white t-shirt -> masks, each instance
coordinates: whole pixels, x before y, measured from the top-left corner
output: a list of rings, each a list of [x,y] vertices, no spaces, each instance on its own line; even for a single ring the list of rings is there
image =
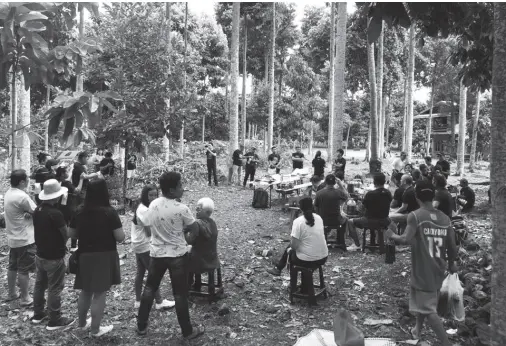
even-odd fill
[[[153,201],[147,211],[142,215],[138,215],[138,222],[145,226],[150,226],[152,235],[151,239],[150,256],[155,258],[166,257],[178,257],[182,256],[189,251],[189,247],[184,236],[183,229],[196,222],[189,208],[185,205],[175,200],[163,197],[159,197]]]
[[[394,169],[399,171],[403,171],[405,166],[409,162],[407,158],[404,160],[403,160],[399,157],[400,158],[396,158],[393,163],[393,167]]]
[[[35,242],[34,237],[34,228],[32,218],[26,219],[25,217],[25,213],[33,213],[37,206],[25,191],[12,187],[6,192],[4,199],[5,218],[8,244],[9,248],[17,248],[33,244]]]
[[[304,216],[301,216],[293,221],[291,236],[301,241],[301,244],[296,253],[297,258],[304,261],[316,261],[324,258],[328,256],[328,250],[324,232],[324,226],[322,218],[318,215],[313,213],[315,223],[313,228],[306,224],[306,220]]]
[[[150,251],[150,245],[151,237],[148,237],[144,229],[146,227],[141,225],[141,222],[139,222],[139,218],[147,211],[148,211],[148,207],[141,203],[138,207],[136,211],[138,223],[136,226],[132,221],[131,226],[131,247],[134,253],[138,254],[148,252]]]

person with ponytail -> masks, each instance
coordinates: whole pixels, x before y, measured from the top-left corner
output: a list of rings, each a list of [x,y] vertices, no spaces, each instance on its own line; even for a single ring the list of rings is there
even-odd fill
[[[324,226],[322,218],[317,214],[313,213],[313,202],[311,197],[303,197],[299,202],[299,207],[302,212],[301,216],[294,220],[292,227],[290,246],[286,249],[277,265],[273,268],[267,270],[268,273],[276,276],[280,276],[282,270],[286,265],[289,257],[290,259],[290,264],[310,268],[316,268],[326,263],[328,255],[328,250],[324,232]]]

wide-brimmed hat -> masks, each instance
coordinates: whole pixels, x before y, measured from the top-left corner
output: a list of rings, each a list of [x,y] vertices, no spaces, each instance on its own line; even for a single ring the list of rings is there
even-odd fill
[[[62,187],[59,182],[55,179],[48,179],[50,180],[45,181],[43,185],[43,191],[38,195],[39,199],[43,201],[47,200],[51,200],[59,197],[63,195],[69,191],[66,187]]]

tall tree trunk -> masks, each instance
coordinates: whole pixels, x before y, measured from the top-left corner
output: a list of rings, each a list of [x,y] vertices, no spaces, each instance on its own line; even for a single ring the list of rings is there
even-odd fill
[[[431,89],[430,108],[429,113],[429,117],[427,123],[426,151],[426,155],[432,156],[431,155],[431,150],[430,152],[431,145],[432,119],[434,103],[435,86],[436,78],[436,74],[438,62],[436,59],[432,73]]]
[[[407,86],[408,78],[407,73],[408,75],[408,70],[407,68],[406,73],[406,74],[404,78],[404,94],[403,109],[403,113],[402,134],[402,142],[401,147],[404,152],[406,151],[406,146],[407,140],[406,142],[407,126],[407,108],[408,110],[407,103],[407,96],[408,90]]]
[[[406,149],[408,160],[411,161],[412,153],[413,122],[413,108],[414,80],[415,58],[415,24],[413,23],[410,28],[409,37],[409,50],[408,73],[408,92],[407,97],[408,103],[407,116],[406,127],[407,125],[406,144]]]
[[[49,151],[49,139],[48,130],[49,120],[46,120],[44,123],[44,150],[47,154]],[[48,110],[50,106],[50,87],[48,84],[46,87],[46,110]]]
[[[451,88],[451,120],[450,118],[451,126],[451,141],[449,151],[453,157],[454,153],[455,155],[456,132],[455,131],[456,126],[456,122],[455,105],[454,107],[455,102],[454,100],[455,96],[453,92],[453,88]]]
[[[492,252],[493,260],[491,285],[492,289],[491,320],[492,339],[491,346],[501,346],[506,345],[506,313],[504,308],[506,304],[506,135],[506,53],[506,3],[497,1],[494,5],[494,42],[492,76],[492,105],[491,128],[491,169],[490,173],[492,202]]]
[[[383,99],[383,67],[384,45],[384,33],[385,29],[383,23],[378,42],[378,52],[377,71],[376,69],[377,77],[377,105],[378,127],[378,141],[379,147],[378,149],[380,159],[383,155],[383,104],[382,106]]]
[[[336,152],[338,148],[342,148],[343,139],[344,123],[345,97],[345,72],[346,66],[345,62],[346,42],[347,2],[339,2],[337,5],[337,19],[335,45],[335,52],[334,63],[335,67],[334,74],[334,88],[335,94],[334,111],[335,117],[332,131],[334,143],[333,147]]]
[[[459,118],[459,127],[458,146],[457,167],[457,171],[461,178],[464,174],[465,151],[466,127],[466,118],[467,96],[467,87],[465,87],[462,79],[460,82],[460,95]]]
[[[378,139],[378,127],[377,102],[377,96],[376,89],[377,85],[375,69],[374,42],[370,42],[369,38],[367,43],[368,63],[369,76],[370,96],[370,153],[369,162],[377,161],[379,156]]]
[[[469,167],[471,172],[473,172],[475,167],[476,157],[477,137],[479,122],[481,94],[479,89],[476,93],[476,107],[475,114],[473,118],[472,142],[471,147],[470,159],[470,163]]]
[[[76,65],[76,91],[78,92],[82,92],[83,90],[83,61],[82,57],[78,54]],[[82,41],[84,38],[84,24],[85,10],[84,5],[79,12],[79,24],[78,28],[79,34],[79,41]],[[79,7],[79,3],[75,5]]]
[[[239,40],[240,22],[239,24],[240,16],[240,3],[234,1],[233,5],[232,26],[231,59],[231,88],[230,113],[229,136],[230,154],[239,147],[238,139],[239,112],[238,105],[238,87],[237,83],[239,71]]]
[[[267,147],[271,149],[273,142],[273,133],[274,111],[274,96],[275,90],[274,86],[275,82],[274,80],[275,50],[276,28],[276,10],[275,1],[272,4],[272,17],[271,40],[270,42],[271,46],[270,54],[269,75],[269,107],[268,130],[268,136]]]
[[[348,124],[347,135],[346,139],[345,154],[347,155],[348,148],[349,144],[350,136],[351,124]]]
[[[167,111],[166,118],[168,119],[164,126],[164,133],[163,142],[165,161],[167,163],[170,159],[170,135],[169,131],[170,113],[170,101],[171,103],[170,96],[166,99],[166,107]],[[166,28],[163,29],[166,31],[167,41],[167,55],[169,58],[169,74],[170,72],[170,67],[171,39],[171,2],[167,2],[166,5],[165,10]]]
[[[31,110],[30,103],[30,88],[26,90],[23,76],[20,72],[17,79],[18,89],[18,105],[19,109],[18,124],[19,131],[16,133],[19,140],[19,168],[23,169],[29,174],[31,166],[30,163],[30,140],[28,135],[30,120],[30,114]]]
[[[390,101],[390,97],[388,94],[384,100],[383,106],[384,114],[384,142],[384,150],[386,151],[389,146],[389,134],[390,120],[389,111]]]
[[[186,87],[187,87],[187,76],[186,67],[187,69],[186,62],[187,52],[188,30],[187,31],[188,24],[188,1],[185,4],[185,11],[184,34],[184,52],[183,61],[184,71],[183,88],[186,97],[188,95]],[[185,119],[183,119],[181,128],[180,137],[180,152],[181,158],[184,158],[184,147],[185,149],[184,141],[184,137]],[[188,116],[185,112],[184,117]]]
[[[242,109],[241,144],[244,145],[246,137],[246,115],[247,117],[246,108],[247,104],[246,95],[247,68],[247,55],[248,37],[247,14],[244,14],[244,26],[243,30],[244,34],[243,49],[243,59],[242,94]]]
[[[334,135],[334,125],[335,117],[334,119],[335,109],[335,48],[336,50],[335,41],[335,3],[331,1],[331,18],[330,41],[330,56],[329,79],[329,92],[328,97],[329,115],[328,138],[328,162],[333,163],[334,153],[336,149],[334,146],[335,142],[333,137]]]
[[[13,67],[11,70],[11,83],[10,87],[11,95],[10,109],[11,115],[11,170],[17,169],[17,147],[16,142],[17,130],[18,106],[17,93],[16,72]]]

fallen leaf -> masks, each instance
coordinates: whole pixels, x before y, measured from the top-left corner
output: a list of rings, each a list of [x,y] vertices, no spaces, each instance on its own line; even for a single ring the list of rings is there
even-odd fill
[[[364,325],[376,326],[377,325],[389,325],[393,324],[393,320],[389,319],[384,319],[380,320],[374,319],[369,319],[369,318],[365,320]]]

